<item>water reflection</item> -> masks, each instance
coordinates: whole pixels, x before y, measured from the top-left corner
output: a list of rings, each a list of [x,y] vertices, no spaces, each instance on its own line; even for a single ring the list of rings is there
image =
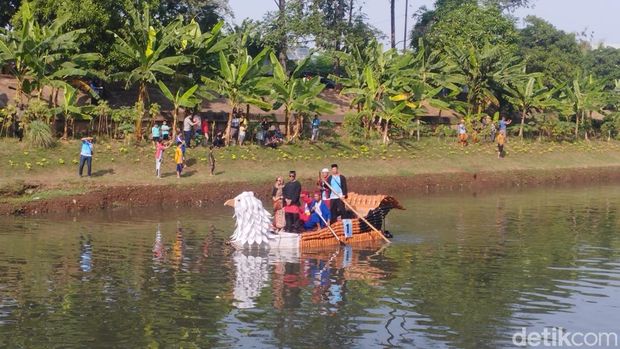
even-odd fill
[[[80,238],[80,259],[79,263],[80,265],[80,269],[84,272],[90,272],[92,269],[92,245],[90,233],[86,238],[81,235]]]
[[[575,331],[600,330],[620,321],[620,222],[620,188],[466,198],[430,198],[406,201],[407,214],[390,216],[390,230],[395,233],[394,243],[385,247],[367,245],[339,247],[318,251],[236,251],[225,244],[233,225],[229,213],[211,214],[209,220],[201,219],[203,210],[184,215],[159,214],[145,215],[93,222],[20,219],[1,222],[6,229],[0,233],[0,347],[92,347],[94,342],[103,347],[299,347],[311,344],[317,347],[439,347],[484,348],[511,347],[510,336],[521,327],[536,329],[560,327]]]

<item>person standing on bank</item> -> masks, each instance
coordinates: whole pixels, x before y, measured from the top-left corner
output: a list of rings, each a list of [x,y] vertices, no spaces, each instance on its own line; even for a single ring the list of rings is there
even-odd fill
[[[193,129],[193,128],[196,124],[192,119],[192,115],[188,113],[184,119],[183,122],[183,132],[185,143],[187,148],[191,148],[192,133]]]
[[[312,133],[311,138],[311,142],[317,142],[318,140],[320,125],[320,120],[318,117],[318,115],[315,115],[311,123],[311,129]]]
[[[87,166],[87,174],[89,178],[91,175],[92,166],[93,146],[92,142],[93,138],[91,137],[85,137],[81,139],[81,147],[79,167],[79,175],[81,178],[83,174],[83,170],[85,163]]]
[[[345,176],[340,174],[337,164],[331,164],[331,170],[332,174],[327,178],[327,183],[331,186],[332,190],[330,196],[330,223],[336,222],[338,218],[342,218],[346,212],[344,204],[340,197],[347,199],[348,193],[347,184]]]

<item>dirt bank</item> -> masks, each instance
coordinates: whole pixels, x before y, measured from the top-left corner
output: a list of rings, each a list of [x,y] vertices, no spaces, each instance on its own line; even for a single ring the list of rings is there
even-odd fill
[[[213,205],[220,205],[227,199],[235,196],[242,191],[253,191],[262,199],[267,199],[270,194],[271,183],[254,183],[233,182],[207,185],[170,185],[152,186],[146,185],[124,186],[106,186],[94,187],[86,194],[60,196],[49,199],[33,200],[25,202],[9,201],[0,204],[0,215],[36,215],[48,213],[68,213],[122,207],[146,207],[150,206],[173,207],[203,207]],[[620,183],[620,167],[598,167],[549,170],[530,170],[505,172],[453,173],[427,174],[404,177],[361,177],[349,176],[350,191],[372,194],[381,193],[392,195],[396,197],[415,193],[425,195],[440,193],[460,192],[473,194],[509,188],[527,188],[574,185]],[[314,188],[314,183],[307,181],[302,183],[305,188]]]

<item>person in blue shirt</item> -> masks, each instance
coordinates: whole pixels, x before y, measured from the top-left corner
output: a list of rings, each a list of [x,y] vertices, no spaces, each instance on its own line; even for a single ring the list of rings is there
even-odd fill
[[[315,115],[313,119],[311,124],[312,128],[312,131],[311,142],[314,142],[318,141],[319,132],[320,122],[318,115]]]
[[[510,125],[512,122],[512,120],[506,120],[505,116],[504,118],[503,116],[499,122],[499,132],[504,134],[506,137],[507,125]]]
[[[85,137],[81,139],[81,147],[79,167],[79,175],[81,178],[83,174],[83,170],[85,163],[87,166],[87,174],[90,178],[91,174],[92,166],[93,146],[92,142],[93,138],[91,137]]]
[[[152,137],[153,145],[156,145],[159,140],[161,136],[161,131],[160,127],[156,122],[152,128]]]
[[[340,199],[342,198],[346,199],[348,195],[347,182],[345,176],[341,175],[338,168],[338,164],[332,164],[331,167],[332,174],[328,177],[326,181],[332,189],[330,193],[330,223],[337,222],[338,218],[342,218],[346,213],[344,202]]]
[[[322,228],[326,227],[326,222],[329,222],[330,218],[330,211],[326,204],[322,201],[320,192],[316,192],[313,197],[313,201],[309,204],[311,214],[308,220],[304,224],[304,229],[309,230],[316,228],[318,224]]]

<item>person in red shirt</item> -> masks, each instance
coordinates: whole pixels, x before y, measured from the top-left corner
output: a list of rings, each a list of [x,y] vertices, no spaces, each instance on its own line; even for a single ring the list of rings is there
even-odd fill
[[[209,139],[209,124],[207,119],[203,120],[201,125],[202,133],[205,139],[204,144],[205,145],[206,145]]]

